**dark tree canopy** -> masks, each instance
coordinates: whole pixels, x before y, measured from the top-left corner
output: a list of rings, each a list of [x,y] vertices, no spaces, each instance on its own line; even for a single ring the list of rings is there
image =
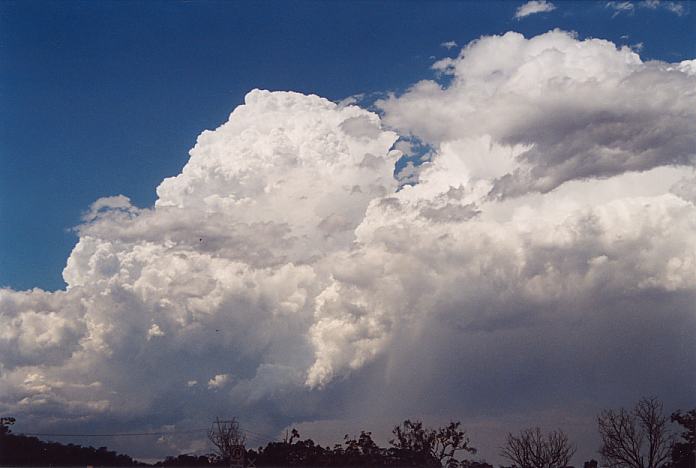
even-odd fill
[[[0,435],[8,434],[12,432],[9,426],[13,425],[16,421],[14,417],[0,417]]]
[[[0,465],[9,466],[85,466],[89,465],[98,466],[132,466],[140,464],[128,456],[109,451],[106,447],[95,448],[71,444],[66,445],[54,442],[44,442],[35,437],[11,434],[1,434],[0,439]]]
[[[421,421],[415,421],[405,420],[403,424],[395,427],[393,431],[394,438],[389,442],[392,446],[405,455],[407,454],[414,458],[414,462],[435,466],[454,466],[460,463],[455,457],[458,452],[476,453],[476,449],[470,446],[470,441],[464,430],[460,430],[461,422],[452,422],[446,426],[435,429],[426,428]]]
[[[405,421],[403,425],[398,426],[394,429],[395,439],[391,441],[392,447],[382,448],[373,441],[371,432],[363,431],[356,437],[346,435],[342,444],[337,444],[332,447],[322,447],[310,439],[302,439],[295,429],[288,433],[282,442],[271,442],[257,450],[247,450],[247,459],[254,460],[255,466],[385,466],[396,467],[419,466],[453,466],[469,468],[493,468],[483,461],[473,462],[460,462],[453,457],[458,451],[473,452],[465,433],[459,429],[460,423],[452,423],[439,429],[427,429],[419,422]]]
[[[680,434],[680,439],[673,444],[671,451],[671,468],[692,468],[696,467],[696,408],[687,412],[677,411],[671,415],[671,421],[676,423],[684,429]]]
[[[181,454],[175,457],[169,456],[164,460],[156,463],[155,466],[189,467],[200,466],[222,466],[222,463],[218,461],[217,457],[205,455]]]

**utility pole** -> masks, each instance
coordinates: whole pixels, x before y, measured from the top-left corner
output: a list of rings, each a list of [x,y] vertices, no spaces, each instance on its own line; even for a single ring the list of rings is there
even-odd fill
[[[246,437],[235,417],[230,420],[222,420],[217,417],[208,433],[208,438],[216,448],[219,456],[229,467],[240,468],[244,468],[246,451],[244,446]]]

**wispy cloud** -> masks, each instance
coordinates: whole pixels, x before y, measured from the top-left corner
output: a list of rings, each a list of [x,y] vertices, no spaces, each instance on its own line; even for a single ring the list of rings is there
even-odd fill
[[[664,5],[665,8],[673,13],[678,15],[679,16],[686,14],[686,10],[684,6],[684,4],[675,2],[665,2]]]
[[[549,12],[555,10],[556,6],[552,3],[545,0],[531,0],[526,3],[522,5],[516,10],[514,18],[520,19],[528,16],[534,14]]]
[[[621,2],[617,1],[610,1],[606,3],[606,7],[615,11],[612,17],[614,17],[621,13],[633,13],[635,10],[635,4],[629,1],[625,1]]]
[[[644,43],[642,42],[637,42],[639,43],[631,44],[629,47],[636,52],[639,53],[643,50],[644,46]]]
[[[688,12],[683,3],[670,1],[650,0],[644,0],[639,2],[621,1],[611,1],[607,2],[606,7],[614,11],[612,17],[616,17],[618,15],[623,13],[632,14],[638,9],[656,10],[663,9],[679,16],[683,16]]]
[[[452,40],[453,41],[447,41],[440,44],[440,46],[445,48],[449,50],[458,46],[457,42]]]

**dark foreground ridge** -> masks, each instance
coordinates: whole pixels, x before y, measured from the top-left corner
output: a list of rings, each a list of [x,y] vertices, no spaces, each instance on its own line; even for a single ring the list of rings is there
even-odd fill
[[[110,451],[105,447],[96,448],[70,444],[65,445],[59,443],[42,441],[35,437],[14,434],[0,433],[0,465],[5,466],[85,466],[89,465],[98,466],[142,466],[146,465],[134,460],[129,456]]]

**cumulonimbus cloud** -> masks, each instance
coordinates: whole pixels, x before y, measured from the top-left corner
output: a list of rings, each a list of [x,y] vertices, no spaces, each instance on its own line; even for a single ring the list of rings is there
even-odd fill
[[[125,196],[109,197],[95,201],[78,230],[80,239],[67,261],[63,274],[68,290],[55,292],[2,290],[0,294],[3,403],[10,413],[37,412],[46,406],[67,418],[86,411],[136,416],[151,407],[165,389],[184,399],[192,381],[209,382],[208,388],[221,390],[227,386],[256,384],[255,393],[261,395],[289,383],[303,385],[303,371],[313,362],[312,346],[306,334],[313,321],[314,300],[328,280],[324,258],[333,251],[348,249],[369,202],[397,189],[392,170],[399,153],[391,150],[397,134],[382,130],[378,116],[353,106],[340,107],[320,97],[281,92],[252,91],[221,128],[201,134],[181,175],[162,181],[154,208],[136,209]],[[79,382],[85,390],[77,392],[67,382]]]
[[[136,208],[123,196],[100,199],[89,210],[63,274],[68,287],[62,292],[0,290],[0,410],[30,418],[52,413],[55,421],[106,417],[140,419],[155,415],[169,422],[209,414],[221,405],[260,409],[297,421],[337,411],[316,406],[319,393],[365,385],[386,389],[359,404],[399,411],[399,399],[427,412],[430,404],[419,399],[427,386],[442,388],[442,407],[465,412],[460,399],[485,405],[494,394],[510,404],[533,400],[541,385],[527,373],[545,379],[554,374],[557,398],[573,399],[599,385],[599,394],[627,387],[650,391],[659,383],[677,400],[689,389],[675,382],[694,378],[696,318],[696,207],[691,189],[696,142],[696,63],[643,62],[633,51],[596,39],[580,41],[570,33],[554,31],[529,39],[515,33],[483,38],[466,46],[457,58],[438,61],[434,69],[451,77],[450,84],[422,81],[402,95],[378,101],[383,117],[354,106],[340,106],[319,97],[286,92],[251,91],[222,127],[201,134],[182,173],[161,183],[154,208]],[[432,147],[432,158],[416,168],[417,184],[400,188],[393,176],[398,135],[413,137]],[[181,407],[187,401],[185,414],[161,414],[162,408]],[[516,398],[491,389],[516,385]],[[381,371],[365,378],[372,365]]]

